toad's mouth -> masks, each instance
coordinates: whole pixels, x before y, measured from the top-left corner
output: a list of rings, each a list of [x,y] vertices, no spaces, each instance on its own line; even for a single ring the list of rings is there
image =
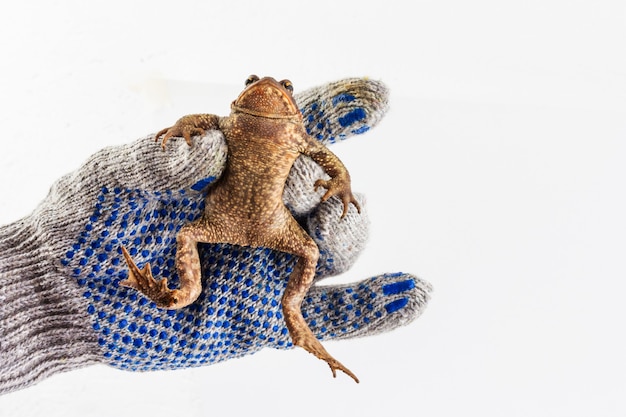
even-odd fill
[[[255,76],[251,76],[250,82],[233,103],[230,107],[233,111],[271,119],[284,119],[301,118],[301,114],[291,92],[292,87],[290,82],[286,80],[281,81],[280,83],[271,77],[266,77],[259,79]]]
[[[290,120],[288,119],[298,120],[301,116],[300,112],[293,114],[279,114],[271,112],[266,112],[254,110],[239,106],[236,104],[235,100],[231,105],[231,111],[235,112],[248,114],[254,116],[273,119],[281,119]]]

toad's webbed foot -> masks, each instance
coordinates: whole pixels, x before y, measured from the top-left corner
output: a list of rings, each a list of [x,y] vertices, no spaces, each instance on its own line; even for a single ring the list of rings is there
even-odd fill
[[[183,137],[189,146],[192,146],[192,141],[190,137],[202,135],[208,130],[218,129],[219,123],[219,117],[211,114],[193,114],[184,116],[177,121],[173,126],[162,129],[155,136],[155,141],[158,141],[161,136],[163,136],[161,143],[162,148],[165,149],[168,140],[174,137]]]
[[[323,360],[329,365],[333,374],[333,377],[336,377],[337,370],[341,371],[352,378],[355,382],[359,383],[359,380],[353,372],[352,372],[341,363],[328,353],[319,341],[309,329],[308,327],[302,327],[290,329],[290,334],[294,345],[299,346],[303,348],[310,353]]]
[[[322,197],[322,201],[326,201],[333,196],[338,196],[343,203],[344,208],[341,217],[343,219],[347,215],[350,203],[353,204],[359,213],[361,212],[360,205],[352,193],[351,190],[349,181],[341,180],[338,178],[334,178],[329,180],[318,179],[314,184],[314,189],[317,190],[319,186],[328,190]]]
[[[178,290],[172,290],[167,287],[167,279],[162,279],[158,281],[153,278],[149,262],[140,270],[130,256],[127,250],[122,245],[121,249],[129,268],[128,278],[120,282],[120,285],[133,288],[143,293],[146,297],[155,302],[158,307],[163,308],[173,308],[179,303]]]

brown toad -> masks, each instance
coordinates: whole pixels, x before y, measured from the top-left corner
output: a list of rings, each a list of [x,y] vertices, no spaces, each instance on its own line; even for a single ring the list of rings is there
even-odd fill
[[[327,352],[309,328],[301,313],[301,304],[313,281],[319,253],[316,243],[297,222],[283,203],[283,189],[292,165],[301,154],[308,155],[332,178],[328,180],[319,179],[313,185],[327,189],[322,201],[336,195],[343,201],[343,219],[351,203],[360,211],[359,206],[351,192],[349,173],[339,159],[323,145],[311,138],[306,132],[301,114],[292,95],[293,87],[288,79],[278,82],[270,77],[260,78],[253,75],[247,79],[245,89],[231,105],[231,114],[227,117],[205,114],[187,115],[178,120],[174,126],[161,130],[156,136],[157,141],[163,134],[162,147],[173,137],[184,137],[188,144],[192,145],[191,137],[213,129],[222,131],[226,139],[228,154],[225,170],[221,176],[210,188],[205,201],[205,209],[201,218],[182,227],[177,235],[176,266],[180,280],[180,289],[168,289],[166,278],[157,281],[153,278],[149,263],[140,270],[123,247],[123,253],[129,266],[129,277],[120,284],[139,290],[160,307],[171,309],[182,308],[194,302],[202,291],[200,262],[197,243],[226,243],[246,246],[265,247],[296,255],[298,260],[288,280],[282,303],[285,321],[294,345],[302,347],[327,363],[336,377],[336,370],[341,370],[358,382],[355,375]]]

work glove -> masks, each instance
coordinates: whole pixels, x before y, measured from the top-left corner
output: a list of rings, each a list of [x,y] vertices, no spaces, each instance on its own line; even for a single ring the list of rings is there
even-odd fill
[[[124,245],[140,268],[149,262],[155,276],[167,278],[171,288],[177,288],[178,279],[174,262],[177,230],[201,215],[207,188],[224,169],[227,150],[222,132],[215,130],[195,138],[192,148],[183,140],[173,140],[164,151],[153,134],[126,145],[105,148],[91,156],[80,168],[55,182],[46,198],[29,216],[0,228],[0,394],[24,388],[58,372],[99,363],[130,371],[166,370],[206,365],[256,352],[264,347],[289,348],[293,346],[283,319],[280,300],[296,259],[290,255],[262,248],[215,244],[199,244],[203,281],[203,292],[193,304],[178,310],[162,310],[137,291],[120,285],[129,273],[120,248]],[[410,274],[392,272],[347,285],[313,285],[302,305],[303,315],[319,340],[343,339],[376,334],[404,325],[419,316],[429,300],[430,284]],[[357,195],[362,214],[352,210],[342,220],[343,203],[335,197],[321,203],[324,190],[315,191],[314,182],[326,175],[310,158],[301,157],[295,162],[285,187],[284,202],[319,246],[320,252],[316,280],[345,272],[355,261],[367,240],[368,222],[364,197]],[[327,145],[364,132],[377,124],[387,110],[387,90],[382,83],[365,79],[346,79],[295,94],[309,134]]]

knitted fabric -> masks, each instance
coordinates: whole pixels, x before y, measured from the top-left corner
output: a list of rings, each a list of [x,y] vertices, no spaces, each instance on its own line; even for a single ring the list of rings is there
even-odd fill
[[[21,388],[55,373],[95,362],[100,358],[94,346],[94,332],[89,328],[85,304],[76,285],[71,285],[65,276],[59,274],[59,265],[46,246],[46,237],[34,222],[25,220],[0,228],[0,393]]]
[[[149,371],[209,364],[249,354],[264,347],[287,348],[292,346],[282,315],[280,300],[296,258],[263,248],[241,247],[223,244],[199,244],[203,275],[203,290],[196,303],[179,310],[162,310],[133,289],[118,286],[129,274],[119,247],[126,246],[140,268],[150,261],[155,276],[167,278],[171,288],[179,285],[174,260],[176,234],[180,227],[201,215],[207,186],[222,173],[227,152],[222,132],[212,131],[194,139],[194,146],[189,148],[183,140],[172,141],[164,152],[151,135],[127,145],[106,148],[93,155],[81,168],[57,181],[44,201],[31,215],[0,230],[0,394],[25,387],[53,374],[93,363],[105,363],[121,369]],[[314,333],[322,340],[360,336],[389,330],[417,318],[425,306],[431,286],[410,274],[387,274],[350,285],[312,287],[301,309]],[[317,271],[318,279],[346,271],[354,262],[365,244],[369,222],[364,209],[360,215],[353,210],[340,222],[341,202],[334,198],[320,205],[320,192],[313,192],[313,182],[322,176],[319,167],[307,158],[300,158],[293,168],[285,189],[284,200],[321,248]],[[310,135],[328,143],[365,132],[378,122],[386,110],[387,92],[381,83],[357,78],[313,88],[297,96]],[[363,196],[356,196],[365,210]]]

